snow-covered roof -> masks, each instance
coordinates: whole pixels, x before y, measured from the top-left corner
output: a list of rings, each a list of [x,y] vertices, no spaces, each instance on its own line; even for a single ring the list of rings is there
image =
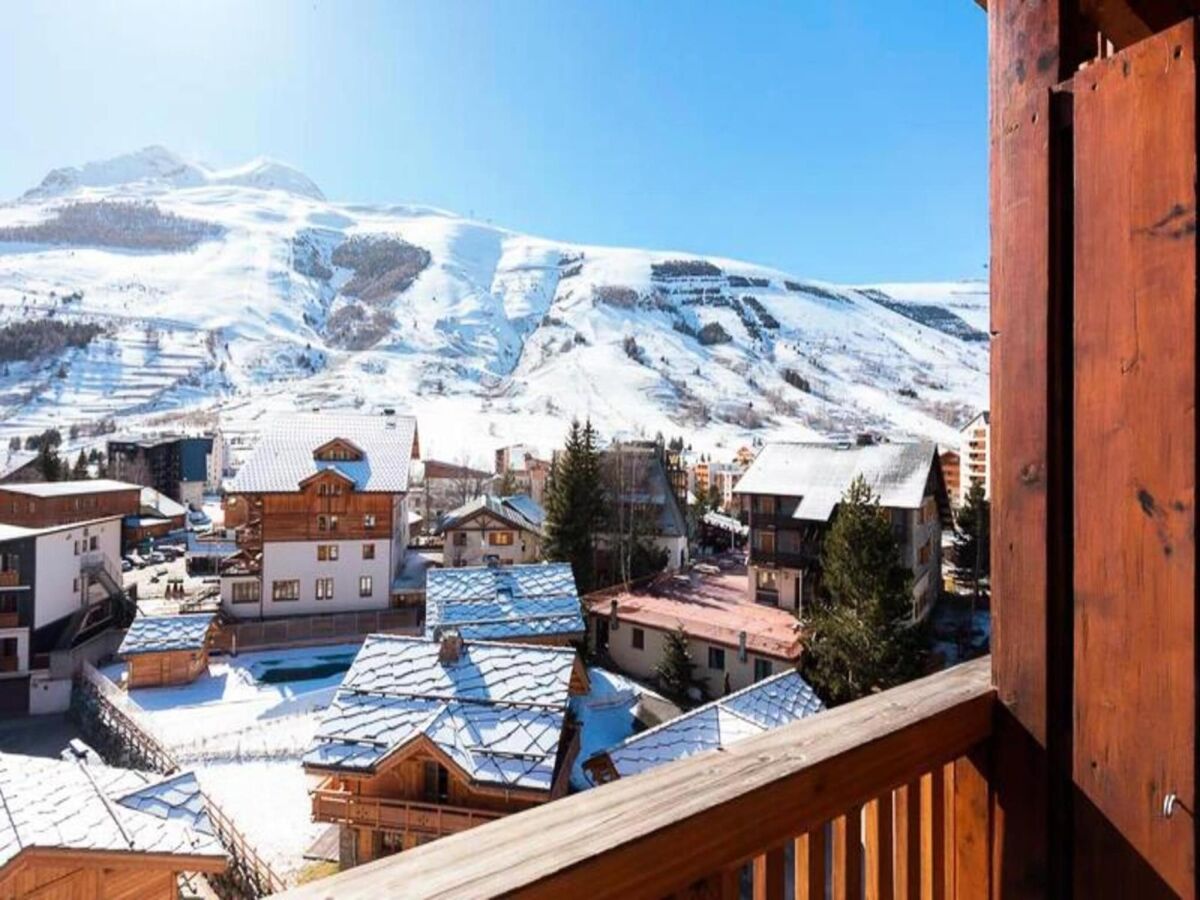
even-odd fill
[[[426,613],[426,636],[432,638],[441,627],[453,627],[467,640],[515,640],[532,637],[582,635],[586,628],[571,566],[566,563],[431,569],[427,574]]]
[[[61,760],[0,753],[0,866],[27,848],[140,853],[170,853],[226,859],[225,851],[215,837],[194,774],[185,773],[165,779],[142,772],[87,764],[74,760]]]
[[[214,619],[212,613],[154,616],[138,616],[132,622],[118,650],[118,654],[125,656],[159,652],[202,649]]]
[[[627,776],[705,751],[719,749],[745,738],[822,711],[824,706],[811,687],[794,669],[758,682],[739,691],[695,709],[663,724],[631,736],[605,752],[618,774]]]
[[[489,494],[483,494],[446,514],[439,523],[437,531],[443,533],[464,523],[480,513],[487,513],[517,529],[540,535],[545,514],[541,507],[526,495],[517,495],[509,497],[499,497]]]
[[[230,493],[297,492],[302,481],[331,468],[352,482],[357,491],[395,493],[407,492],[416,432],[416,419],[404,416],[369,416],[322,414],[284,416],[267,429],[229,487]],[[313,452],[338,437],[346,440],[362,451],[362,458],[357,460],[316,460]]]
[[[76,530],[121,519],[121,515],[113,515],[88,520],[38,527],[19,526],[0,523],[0,541],[39,536],[67,530]],[[0,485],[0,487],[8,487],[5,485]]]
[[[734,517],[720,513],[714,510],[708,512],[702,517],[702,521],[709,526],[743,536],[749,534],[749,527]]]
[[[5,478],[34,461],[38,457],[38,452],[34,450],[10,450],[4,461],[0,463],[0,478]]]
[[[915,509],[921,506],[931,469],[936,463],[936,447],[931,442],[855,445],[823,443],[776,443],[765,446],[733,490],[736,495],[762,494],[800,498],[792,518],[813,521],[827,521],[854,479],[863,476],[883,507]]]
[[[67,481],[9,483],[0,485],[0,489],[29,496],[44,497],[72,496],[78,494],[107,493],[121,491],[140,490],[140,485],[107,479],[78,479]]]
[[[471,781],[491,786],[549,791],[553,782],[559,742],[568,708],[571,679],[577,661],[574,649],[463,641],[457,660],[444,662],[439,658],[440,642],[394,635],[371,635],[366,639],[320,723],[303,763],[316,768],[371,772],[392,753],[423,736],[449,757]]]
[[[149,487],[142,487],[140,495],[140,504],[143,514],[152,515],[163,518],[173,518],[185,516],[188,510],[185,506],[156,490]]]

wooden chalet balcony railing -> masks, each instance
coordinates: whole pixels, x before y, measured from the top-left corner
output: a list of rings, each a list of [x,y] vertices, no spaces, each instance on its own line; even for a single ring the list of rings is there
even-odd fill
[[[790,882],[798,898],[966,897],[987,896],[990,865],[987,825],[988,785],[980,763],[991,735],[994,699],[989,659],[975,661],[748,739],[720,752],[702,754],[529,810],[299,888],[286,895],[298,898],[450,897],[727,898],[782,898]]]
[[[5,628],[18,627],[20,623],[20,619],[19,612],[0,612],[0,628]]]
[[[15,570],[8,570],[0,571],[0,587],[16,587],[20,585],[20,572]]]
[[[501,814],[450,806],[362,796],[343,791],[322,788],[312,791],[312,815],[314,820],[385,830],[420,832],[437,836],[453,834],[502,818]]]

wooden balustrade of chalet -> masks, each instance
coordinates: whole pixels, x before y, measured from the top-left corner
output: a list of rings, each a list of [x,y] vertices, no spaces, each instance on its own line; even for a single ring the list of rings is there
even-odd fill
[[[333,822],[381,830],[421,832],[433,836],[443,836],[457,833],[502,818],[503,814],[458,807],[357,795],[348,791],[325,788],[312,790],[312,816],[314,821]]]
[[[987,758],[995,704],[988,658],[960,666],[751,738],[725,749],[682,760],[471,829],[296,889],[285,896],[301,898],[450,897],[617,897],[739,898],[744,879],[756,898],[782,898],[786,882],[796,884],[800,898],[848,897],[986,897],[989,873]]]

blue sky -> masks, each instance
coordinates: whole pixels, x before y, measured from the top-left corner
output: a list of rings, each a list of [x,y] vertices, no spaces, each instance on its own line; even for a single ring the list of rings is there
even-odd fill
[[[16,197],[52,167],[103,158],[156,142],[219,167],[269,155],[305,170],[333,199],[430,203],[535,234],[570,240],[711,253],[779,266],[800,276],[850,282],[984,277],[987,257],[986,17],[971,0],[794,0],[790,3],[526,0],[495,2],[280,2],[100,0],[86,3],[43,2],[5,5],[0,50],[10,81],[0,95],[0,198]]]

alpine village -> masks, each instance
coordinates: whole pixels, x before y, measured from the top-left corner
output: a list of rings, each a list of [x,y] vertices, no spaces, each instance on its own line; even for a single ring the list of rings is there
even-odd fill
[[[424,416],[399,406],[302,403],[230,433],[220,421],[111,421],[98,431],[52,425],[12,436],[0,470],[0,898],[676,898],[680,900],[1195,897],[1197,141],[1197,0],[977,0],[988,23],[990,134],[990,404],[960,411],[950,439],[934,442],[883,430],[833,430],[819,440],[770,440],[751,428],[716,452],[689,433],[607,432],[587,417],[563,417],[556,440],[497,441],[483,428],[442,459],[423,448]]]

